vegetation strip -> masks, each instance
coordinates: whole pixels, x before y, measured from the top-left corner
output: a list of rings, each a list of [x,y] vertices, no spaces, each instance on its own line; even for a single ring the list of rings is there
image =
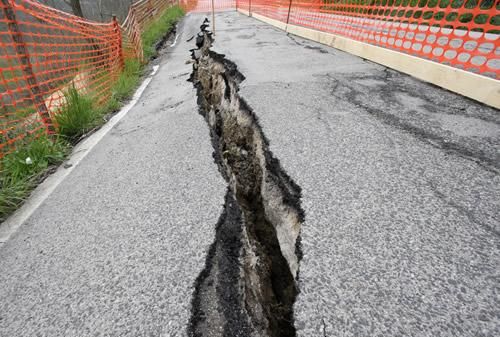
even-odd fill
[[[91,93],[83,93],[71,87],[65,93],[66,104],[55,117],[57,128],[57,133],[56,137],[43,136],[37,139],[27,137],[23,145],[18,147],[15,151],[4,156],[0,163],[0,221],[4,221],[9,215],[21,205],[35,187],[63,161],[70,154],[72,146],[90,133],[103,125],[109,119],[110,115],[118,111],[126,100],[130,98],[143,76],[144,66],[135,58],[127,58],[125,63],[123,71],[113,87],[113,93],[111,99],[102,107],[95,106]],[[160,18],[146,27],[142,37],[144,52],[148,59],[156,54],[156,43],[170,33],[174,27],[177,20],[185,14],[177,5],[166,10]]]

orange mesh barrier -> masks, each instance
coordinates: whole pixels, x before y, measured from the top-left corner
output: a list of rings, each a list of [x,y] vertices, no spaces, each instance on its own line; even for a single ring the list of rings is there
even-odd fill
[[[109,97],[111,85],[118,75],[121,65],[121,35],[117,21],[103,24],[90,22],[29,0],[0,0],[0,109],[0,154],[6,153],[27,136],[39,135],[41,131],[54,133],[53,115],[65,102],[64,92],[71,86],[81,91],[94,95],[98,103],[102,103]]]
[[[237,8],[246,11],[250,12],[250,7],[251,1],[249,0],[237,0]]]
[[[273,1],[257,0],[248,0],[251,7],[251,12],[259,14],[282,22],[287,22],[288,18],[288,14],[290,9],[290,0],[277,0]]]
[[[141,35],[145,27],[155,19],[159,17],[166,9],[178,3],[178,0],[141,0],[134,3],[130,6],[129,13],[121,26],[123,31],[125,51],[126,56],[131,56],[132,52],[135,57],[143,61],[143,53]]]
[[[181,4],[184,9],[189,12],[210,12],[212,9],[212,0],[181,0]],[[213,0],[213,6],[215,11],[219,11],[234,10],[236,9],[236,0]]]
[[[43,133],[55,133],[54,117],[66,103],[65,95],[69,88],[73,87],[81,93],[92,96],[97,105],[102,105],[111,97],[111,90],[122,70],[125,57],[137,57],[142,60],[141,33],[146,25],[162,13],[168,7],[178,2],[174,0],[141,0],[131,6],[128,16],[121,28],[116,19],[109,23],[97,23],[74,16],[41,4],[33,0],[0,0],[0,157]]]
[[[282,22],[336,34],[356,40],[396,50],[498,79],[500,74],[500,0],[494,0],[287,0],[237,0],[237,7],[249,12],[259,14]]]
[[[65,93],[71,86],[83,93],[92,95],[98,104],[102,104],[110,98],[112,85],[119,75],[126,57],[143,58],[141,35],[144,28],[170,6],[178,4],[188,11],[207,12],[212,9],[212,0],[140,0],[133,4],[126,19],[121,26],[115,20],[109,23],[98,23],[83,19],[43,5],[33,0],[0,0],[0,125],[0,157],[11,151],[18,145],[42,134],[55,132],[54,117],[65,103]],[[215,10],[220,11],[238,8],[283,22],[329,32],[360,41],[396,50],[498,79],[500,75],[500,0],[214,0]]]

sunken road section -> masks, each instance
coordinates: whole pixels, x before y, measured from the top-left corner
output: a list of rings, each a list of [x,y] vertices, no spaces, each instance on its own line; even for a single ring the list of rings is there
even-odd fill
[[[269,149],[269,144],[260,127],[256,115],[239,95],[239,85],[244,79],[235,64],[210,49],[213,42],[212,34],[207,31],[208,23],[206,18],[195,40],[197,48],[191,50],[193,67],[191,80],[197,90],[199,111],[208,124],[214,151],[213,156],[221,174],[228,183],[224,209],[216,228],[216,238],[209,251],[205,268],[198,277],[192,302],[192,315],[188,330],[189,336],[296,336],[293,318],[293,305],[298,292],[296,283],[300,258],[300,229],[304,219],[304,214],[300,206],[300,188],[284,171]]]

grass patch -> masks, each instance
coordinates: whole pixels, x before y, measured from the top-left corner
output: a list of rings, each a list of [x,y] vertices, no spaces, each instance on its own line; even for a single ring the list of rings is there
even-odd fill
[[[69,150],[69,144],[62,139],[50,140],[44,135],[37,139],[33,139],[28,142],[24,146],[2,158],[0,171],[0,221],[2,221],[22,203],[36,185],[43,174],[51,167],[59,164],[64,160]]]
[[[58,126],[58,131],[61,136],[71,141],[75,140],[100,124],[102,120],[102,112],[93,107],[93,99],[89,96],[81,95],[74,87],[69,89],[67,93],[65,93],[66,103],[59,113],[54,117],[55,121]]]
[[[149,59],[156,54],[155,46],[156,42],[165,36],[172,28],[178,19],[184,15],[184,11],[178,6],[173,6],[165,11],[158,20],[156,20],[147,26],[142,34],[142,39],[145,59]]]
[[[112,93],[112,99],[119,102],[124,100],[132,95],[140,80],[141,75],[142,71],[142,65],[137,59],[129,58],[125,60],[125,64],[124,69],[113,88]]]
[[[69,141],[74,141],[79,137],[102,122],[102,114],[93,107],[92,99],[86,96],[80,95],[75,88],[70,88],[65,95],[66,105],[54,118],[58,126],[59,136],[55,139],[50,139],[44,134],[38,138],[27,137],[22,145],[18,145],[16,151],[5,155],[0,162],[0,221],[4,220],[10,213],[19,207],[50,167],[54,167],[64,161],[70,149]]]

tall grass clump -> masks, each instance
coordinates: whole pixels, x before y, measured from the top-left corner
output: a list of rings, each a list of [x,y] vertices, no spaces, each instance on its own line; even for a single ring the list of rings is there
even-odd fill
[[[55,116],[55,121],[58,127],[59,134],[68,140],[73,141],[89,131],[99,125],[102,120],[102,111],[94,108],[92,98],[88,96],[80,94],[74,87],[70,87],[65,94],[65,105]]]

